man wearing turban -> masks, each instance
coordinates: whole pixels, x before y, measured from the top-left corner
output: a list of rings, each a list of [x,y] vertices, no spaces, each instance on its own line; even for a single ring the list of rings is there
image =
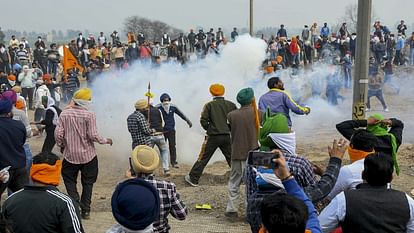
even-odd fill
[[[231,151],[230,128],[227,121],[227,114],[236,109],[237,109],[236,105],[230,101],[224,99],[225,87],[220,84],[214,84],[210,86],[210,92],[214,99],[205,105],[201,114],[200,123],[204,130],[206,130],[207,135],[201,149],[198,159],[193,166],[189,174],[185,176],[185,181],[192,186],[198,186],[198,182],[205,167],[218,147],[220,149],[225,157],[228,164],[230,167],[231,155]]]

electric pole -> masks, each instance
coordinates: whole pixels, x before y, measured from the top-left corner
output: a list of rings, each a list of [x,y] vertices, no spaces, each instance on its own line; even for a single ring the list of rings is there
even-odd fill
[[[369,55],[370,28],[371,24],[371,18],[372,0],[358,0],[357,30],[356,49],[355,63],[354,78],[353,97],[352,116],[353,119],[365,119],[365,104],[367,100],[368,84]]]
[[[250,15],[249,28],[250,30],[249,29],[251,37],[253,37],[253,0],[250,0]]]

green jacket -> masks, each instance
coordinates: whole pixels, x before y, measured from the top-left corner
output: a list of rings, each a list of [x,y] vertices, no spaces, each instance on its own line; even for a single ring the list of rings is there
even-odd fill
[[[230,129],[229,125],[227,121],[227,115],[232,111],[237,109],[236,105],[232,102],[224,99],[224,97],[216,97],[205,105],[201,114],[200,121],[201,126],[207,131],[207,135],[217,135],[230,134]]]

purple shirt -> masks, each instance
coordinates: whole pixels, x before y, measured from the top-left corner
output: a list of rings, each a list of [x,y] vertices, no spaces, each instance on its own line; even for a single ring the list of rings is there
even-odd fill
[[[271,89],[270,91],[260,97],[258,106],[260,112],[265,112],[268,107],[272,113],[281,113],[285,114],[288,120],[290,128],[292,124],[289,114],[289,108],[293,112],[297,114],[302,115],[306,113],[306,108],[298,104],[284,91],[277,89]]]

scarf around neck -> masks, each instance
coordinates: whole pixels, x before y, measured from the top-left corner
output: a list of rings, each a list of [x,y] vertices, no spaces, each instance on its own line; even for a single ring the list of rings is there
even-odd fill
[[[380,122],[379,123],[372,125],[368,125],[367,127],[367,131],[371,132],[373,134],[378,137],[383,137],[387,136],[390,138],[392,150],[392,158],[394,163],[394,167],[397,175],[399,175],[400,170],[399,167],[396,155],[397,155],[397,148],[398,148],[396,139],[394,134],[389,133],[387,126],[386,126],[382,124],[384,123]],[[385,120],[383,116],[379,114],[375,114],[369,117],[380,121]]]

